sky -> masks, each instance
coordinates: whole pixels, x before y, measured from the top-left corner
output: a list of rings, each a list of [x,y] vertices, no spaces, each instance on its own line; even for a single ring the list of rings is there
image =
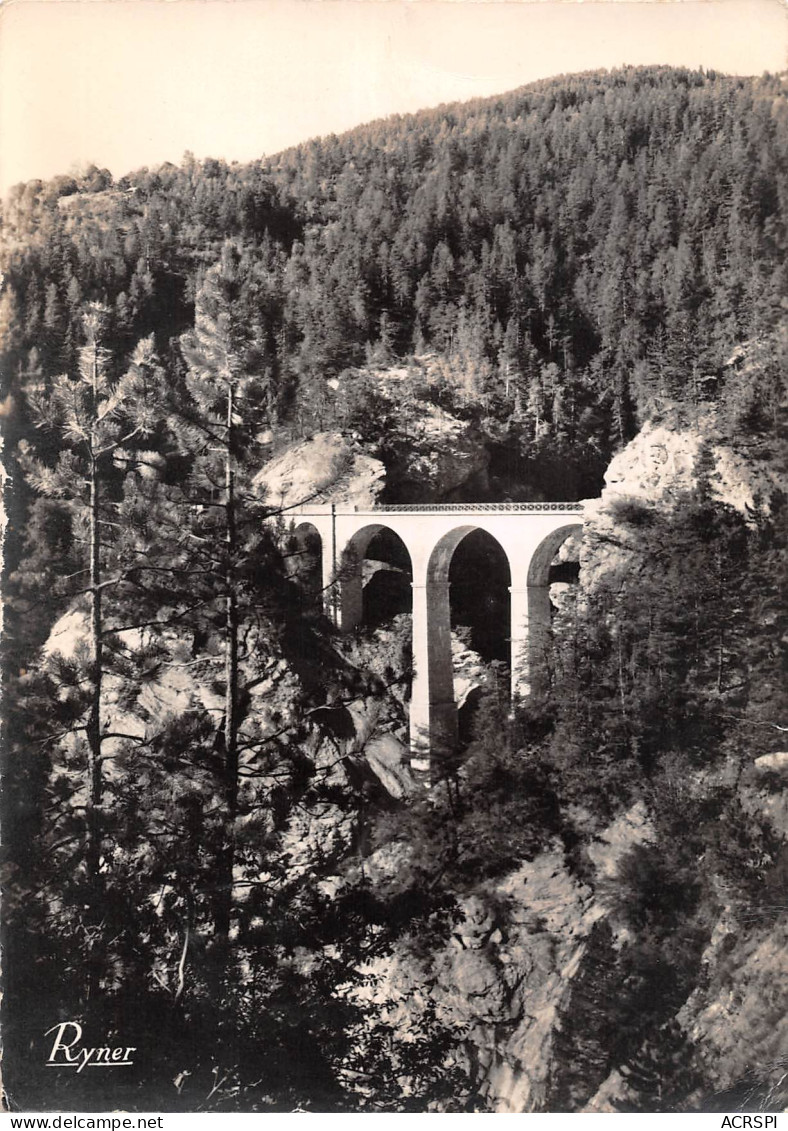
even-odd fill
[[[469,0],[0,0],[0,194],[17,181],[64,173],[92,162],[118,176],[140,167],[180,161],[185,152],[242,161],[271,154],[295,143],[394,113],[503,92],[543,76],[627,64],[679,64],[741,74],[784,71],[788,65],[788,0],[682,0],[678,2],[559,0],[473,2]]]

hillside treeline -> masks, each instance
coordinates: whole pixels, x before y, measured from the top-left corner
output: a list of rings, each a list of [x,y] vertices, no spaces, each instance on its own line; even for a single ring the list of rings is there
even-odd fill
[[[764,335],[774,324],[786,286],[786,220],[788,107],[781,78],[742,79],[663,68],[645,68],[549,80],[505,96],[383,121],[243,166],[211,159],[139,170],[114,183],[105,169],[16,186],[3,207],[5,274],[0,321],[5,379],[16,389],[73,367],[80,342],[79,320],[83,302],[98,299],[111,309],[111,335],[120,353],[151,332],[163,357],[171,340],[192,324],[194,295],[227,237],[239,241],[250,260],[259,370],[269,381],[272,423],[297,434],[334,424],[337,410],[327,379],[366,361],[435,350],[453,360],[443,395],[492,420],[517,445],[593,466],[597,482],[600,463],[665,399],[695,402],[719,396],[728,363],[741,342]],[[763,387],[754,406],[736,389],[737,409],[769,414],[769,388]]]

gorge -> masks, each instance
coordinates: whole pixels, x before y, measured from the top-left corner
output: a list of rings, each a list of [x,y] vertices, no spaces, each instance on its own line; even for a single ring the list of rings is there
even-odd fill
[[[101,169],[15,187],[3,204],[0,340],[5,432],[3,831],[4,1087],[10,1109],[277,1112],[620,1112],[785,1109],[788,1048],[786,712],[788,708],[787,102],[784,76],[750,79],[656,67],[557,78],[492,99],[395,118],[244,165],[189,158],[114,180]],[[121,1082],[45,1069],[53,1025],[79,1023],[86,1046],[137,1049]]]

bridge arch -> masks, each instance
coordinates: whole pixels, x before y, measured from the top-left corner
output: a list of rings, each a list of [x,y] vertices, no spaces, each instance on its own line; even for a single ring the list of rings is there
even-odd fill
[[[458,633],[461,625],[468,633],[465,643],[486,662],[499,661],[510,667],[510,595],[512,576],[512,561],[505,545],[494,533],[479,525],[464,536],[455,548],[450,561],[448,575],[452,629]]]
[[[527,579],[528,585],[537,586],[548,585],[550,567],[561,546],[573,535],[582,531],[582,525],[577,523],[571,523],[562,526],[549,533],[533,551],[528,568]]]
[[[303,521],[294,526],[288,534],[284,559],[287,576],[296,582],[305,593],[317,599],[322,588],[322,575],[323,541],[319,529],[310,521]]]
[[[582,524],[568,522],[551,531],[531,548],[524,577],[520,576],[511,588],[511,690],[513,699],[530,694],[539,683],[541,673],[545,671],[547,657],[551,647],[552,606],[550,599],[550,570],[555,557],[561,546],[574,534],[582,531]]]
[[[458,718],[454,687],[454,672],[452,652],[452,634],[451,569],[456,553],[465,540],[474,535],[496,547],[507,574],[507,582],[511,581],[512,563],[506,546],[481,523],[466,523],[446,531],[438,540],[428,557],[422,585],[414,585],[413,624],[414,656],[414,681],[411,705],[411,743],[415,753],[428,749],[433,756],[449,755],[455,751],[458,743]]]
[[[342,631],[349,631],[373,619],[372,602],[364,599],[370,595],[370,587],[380,589],[378,574],[386,570],[396,574],[401,583],[397,586],[388,586],[390,599],[392,589],[398,589],[398,599],[388,601],[398,611],[411,611],[410,587],[412,575],[412,562],[410,552],[403,538],[389,526],[383,523],[370,523],[355,531],[348,540],[342,551],[338,573],[338,625]],[[377,563],[377,567],[370,568],[371,563]]]

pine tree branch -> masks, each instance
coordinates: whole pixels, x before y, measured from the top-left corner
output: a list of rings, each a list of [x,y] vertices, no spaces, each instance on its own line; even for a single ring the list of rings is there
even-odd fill
[[[139,571],[163,573],[180,575],[185,574],[191,576],[204,576],[209,577],[216,576],[218,570],[203,569],[192,567],[175,567],[155,566],[143,564],[136,564],[128,568],[131,571]]]
[[[187,922],[185,929],[183,947],[177,970],[177,987],[174,996],[174,1001],[178,1001],[183,991],[185,984],[185,966],[189,943],[190,933],[190,928]]]
[[[212,599],[201,599],[200,601],[176,613],[164,620],[157,618],[105,629],[105,633],[111,634],[149,627],[167,627],[182,620],[191,613],[211,603]]]
[[[748,719],[742,716],[717,712],[715,717],[727,719],[755,727],[760,727],[775,730],[782,733],[788,733],[788,726],[783,725],[768,721],[754,720]]]
[[[20,751],[30,750],[35,747],[40,750],[48,744],[52,742],[58,742],[67,737],[86,731],[86,724],[72,726],[60,732],[51,734],[39,739],[29,741],[14,748]],[[87,682],[87,680],[80,680],[79,683]]]
[[[128,579],[122,574],[117,577],[102,581],[80,590],[75,591],[71,597],[76,597],[91,593],[96,593],[110,586],[116,585]]]
[[[70,802],[72,798],[78,794],[82,788],[82,783],[76,785],[73,790],[65,796],[52,803],[44,809],[44,816],[61,809]],[[54,827],[54,823],[49,827]]]
[[[134,741],[143,745],[147,745],[153,740],[144,736],[130,734],[125,732],[114,732],[106,731],[102,733],[102,740],[113,738],[119,738]],[[102,761],[110,760],[117,755],[104,755]]]
[[[96,453],[97,459],[114,451],[115,451],[136,436],[142,434],[143,430],[140,425],[130,432],[119,438],[112,445],[100,450]]]
[[[83,837],[79,834],[75,834],[68,837],[65,837],[51,845],[47,847],[47,854],[53,853],[65,845],[78,842],[81,843]],[[80,809],[85,809],[83,805]],[[42,888],[38,890],[44,890],[43,886]]]

